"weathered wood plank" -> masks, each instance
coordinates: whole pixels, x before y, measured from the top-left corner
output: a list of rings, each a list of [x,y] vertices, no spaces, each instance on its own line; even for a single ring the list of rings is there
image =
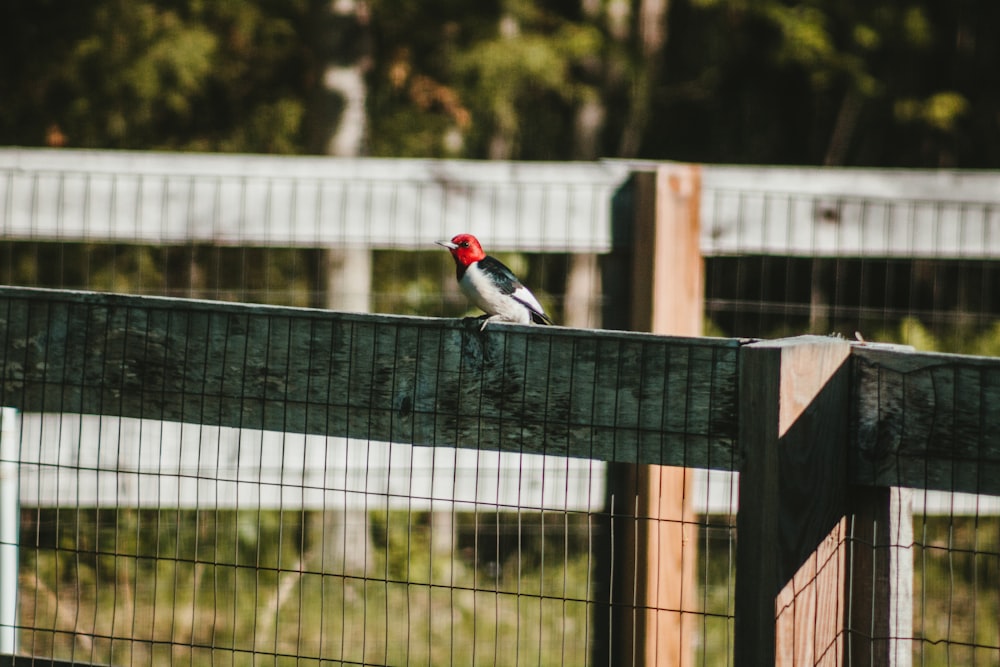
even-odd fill
[[[983,171],[731,166],[703,166],[702,228],[701,247],[704,255],[757,254],[789,256],[995,258],[1000,252],[1000,173]]]
[[[333,312],[172,299],[0,287],[0,337],[3,341],[0,402],[26,411],[54,411],[113,415],[409,443],[563,455],[613,461],[733,469],[739,464],[734,449],[736,426],[735,396],[738,340],[687,339],[628,333],[498,325],[479,333],[479,322]]]
[[[840,525],[846,509],[846,464],[843,451],[848,439],[849,365],[850,345],[844,340],[805,335],[799,338],[756,343],[742,348],[739,379],[741,396],[739,438],[745,461],[740,477],[737,557],[735,655],[737,665],[801,664],[795,659],[805,656],[805,665],[825,651],[839,657],[842,648],[843,568],[825,561],[842,561],[842,541],[834,539],[832,549],[816,551]],[[788,642],[779,647],[777,638]]]
[[[626,165],[618,163],[568,163],[364,158],[33,149],[0,149],[0,207],[5,213],[0,229],[7,239],[132,243],[206,243],[224,245],[300,247],[433,248],[433,241],[464,231],[481,235],[494,251],[504,249],[552,251],[608,252],[611,242],[610,199],[629,175]]]
[[[851,449],[850,473],[852,482],[860,485],[897,486],[996,495],[1000,495],[1000,359],[942,354],[914,353],[857,346],[853,352],[854,400],[852,419],[855,443]]]
[[[843,611],[846,641],[844,664],[910,667],[913,657],[911,647],[914,613],[913,595],[914,569],[912,491],[904,488],[853,487],[850,492],[847,535],[849,542],[846,564],[850,585],[850,603]]]
[[[664,163],[617,161],[563,163],[319,157],[0,148],[0,232],[7,239],[132,243],[196,243],[309,247],[430,248],[433,241],[463,230],[485,237],[492,249],[606,253],[612,249],[611,202],[633,171],[653,171]],[[700,202],[702,255],[708,256],[744,253],[786,255],[996,258],[1000,253],[1000,173],[982,171],[780,167],[704,165]]]

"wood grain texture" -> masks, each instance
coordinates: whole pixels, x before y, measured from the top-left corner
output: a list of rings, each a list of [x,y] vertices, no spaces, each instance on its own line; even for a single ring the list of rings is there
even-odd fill
[[[850,345],[844,340],[805,335],[794,339],[755,343],[742,348],[740,363],[740,445],[745,463],[740,476],[740,508],[738,516],[735,647],[736,665],[798,664],[798,657],[829,653],[839,665],[843,603],[843,567],[827,566],[828,561],[842,562],[840,541],[817,551],[834,534],[846,510],[846,445],[848,441],[849,365]]]
[[[853,444],[850,465],[851,482],[862,485],[897,486],[1000,495],[1000,359],[939,354],[901,352],[897,349],[882,349],[859,346],[853,350],[854,403],[852,409]]]
[[[914,659],[910,639],[913,635],[914,607],[913,593],[914,579],[914,544],[911,490],[902,488],[853,487],[849,497],[848,536],[850,543],[846,565],[851,585],[851,602],[843,611],[848,664],[894,667],[909,667]]]
[[[696,580],[698,565],[698,518],[694,509],[693,472],[686,467],[640,466],[637,487],[645,503],[645,511],[650,520],[639,528],[640,547],[649,565],[637,580],[645,582],[645,597],[642,601],[649,609],[640,627],[645,636],[645,664],[651,666],[689,667],[694,661],[698,630],[696,620],[701,609]],[[648,303],[634,305],[632,312],[636,329],[667,335],[698,336],[702,334],[704,311],[704,267],[699,245],[700,168],[693,165],[671,165],[657,167],[646,187],[653,196],[652,219],[636,221],[637,246],[647,246],[649,256],[644,267],[636,260],[634,285],[648,281],[651,290]]]
[[[562,455],[620,462],[637,462],[730,470],[737,469],[735,389],[739,340],[687,339],[628,333],[498,325],[479,333],[480,322],[331,312],[185,300],[0,287],[0,337],[3,341],[0,403],[24,410],[103,414],[408,443]]]
[[[845,563],[847,551],[845,547],[846,520],[840,520],[777,595],[775,601],[775,634],[776,654],[775,665],[797,666],[831,667],[845,664],[842,626],[845,607],[850,607],[843,595],[845,578]],[[870,664],[862,661],[852,664]]]
[[[489,240],[490,250],[572,251],[605,253],[612,249],[612,200],[632,173],[671,164],[621,161],[544,163],[532,162],[317,157],[22,148],[0,148],[0,230],[7,239],[131,243],[192,243],[316,247],[350,245],[369,248],[430,248],[433,241],[464,230]],[[704,165],[701,201],[701,251],[704,256],[740,254],[963,258],[1000,257],[1000,175],[987,171],[872,169]]]
[[[628,177],[628,165],[615,162],[531,162],[324,157],[8,148],[0,150],[0,229],[6,239],[162,244],[208,243],[214,245],[434,249],[433,241],[464,231],[479,235],[493,252],[512,249],[551,252],[608,252],[611,243],[610,200]]]

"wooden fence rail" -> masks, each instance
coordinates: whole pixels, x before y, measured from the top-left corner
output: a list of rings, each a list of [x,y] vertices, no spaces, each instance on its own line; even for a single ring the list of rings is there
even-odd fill
[[[646,463],[735,470],[737,340],[679,339],[643,334],[500,325],[479,332],[481,321],[335,313],[316,310],[0,287],[0,335],[6,342],[0,403],[28,412],[61,412],[98,414],[430,445],[558,455],[628,463]]]
[[[607,461],[740,471],[735,653],[738,664],[812,664],[826,655],[843,655],[872,664],[906,665],[912,565],[904,555],[908,510],[896,486],[999,494],[1000,359],[914,353],[905,349],[852,344],[837,338],[806,337],[769,342],[498,325],[479,331],[478,322],[374,315],[22,288],[0,288],[0,404],[25,411],[88,413],[444,446],[561,455]]]
[[[465,230],[486,237],[493,250],[608,253],[619,240],[613,236],[614,199],[633,173],[654,171],[665,163],[614,161],[563,163],[407,159],[334,159],[321,157],[0,148],[0,231],[7,240],[302,247],[429,248],[434,240]],[[1000,173],[986,171],[779,167],[703,165],[700,197],[700,247],[704,256],[755,254],[786,256],[992,258],[1000,257]]]

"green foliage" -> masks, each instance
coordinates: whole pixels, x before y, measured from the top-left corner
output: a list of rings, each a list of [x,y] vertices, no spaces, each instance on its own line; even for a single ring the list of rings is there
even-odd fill
[[[931,329],[914,317],[903,318],[897,328],[879,331],[873,341],[880,342],[899,343],[912,346],[917,350],[1000,357],[1000,320],[985,329],[971,326],[954,326],[941,333],[933,333]]]
[[[217,37],[203,25],[189,24],[175,11],[161,9],[150,3],[119,0],[98,5],[91,18],[92,33],[82,35],[72,48],[64,69],[55,76],[51,85],[68,102],[59,122],[77,144],[125,147],[136,140],[147,140],[155,128],[186,120],[193,112],[191,99],[206,83],[217,48]]]
[[[518,22],[519,27],[514,34],[497,36],[477,43],[455,57],[456,71],[471,92],[473,131],[486,138],[499,134],[509,137],[514,146],[518,145],[522,127],[529,118],[534,122],[552,106],[566,110],[571,109],[593,91],[593,87],[574,79],[573,68],[584,59],[602,51],[602,36],[592,27],[532,14],[510,19]],[[521,154],[524,148],[514,148],[516,154]],[[525,26],[524,22],[531,19],[534,25]]]
[[[914,642],[914,663],[930,666],[988,664],[996,663],[996,646],[1000,644],[1000,626],[995,622],[1000,614],[1000,599],[996,593],[1000,584],[1000,525],[994,517],[956,516],[915,516],[913,557],[914,561],[914,636],[921,641]]]
[[[6,99],[17,99],[16,106],[0,116],[0,139],[10,143],[109,148],[157,148],[283,152],[300,152],[300,124],[303,106],[305,73],[294,21],[305,22],[303,3],[274,4],[240,0],[222,3],[103,0],[99,2],[49,8],[44,14],[21,3],[8,4],[0,12],[0,24],[38,36],[32,41],[14,35],[1,46],[10,62],[31,63],[26,72],[15,72],[0,88]]]
[[[674,0],[665,21],[667,47],[651,63],[641,44],[638,0],[622,3],[502,0],[470,4],[454,0],[368,0],[369,13],[332,44],[323,23],[329,20],[330,4],[319,0],[138,1],[110,0],[71,4],[40,0],[0,6],[0,142],[24,145],[290,153],[310,152],[311,125],[329,123],[340,107],[323,102],[323,67],[350,58],[367,74],[367,151],[374,155],[566,159],[576,156],[580,140],[576,120],[585,103],[601,114],[596,127],[600,154],[614,157],[632,117],[656,118],[642,134],[637,156],[712,162],[820,164],[830,159],[852,165],[994,167],[1000,163],[999,94],[993,84],[1000,48],[993,38],[1000,20],[1000,5],[979,4],[973,13],[959,3],[809,0]]]
[[[969,111],[970,104],[966,97],[954,91],[942,91],[934,94],[923,100],[908,97],[899,99],[896,103],[894,108],[896,117],[901,121],[908,123],[922,123],[930,127],[946,132],[954,131],[961,117]]]
[[[307,661],[426,665],[445,664],[488,665],[516,654],[519,662],[541,665],[585,664],[587,656],[588,591],[591,559],[583,542],[549,540],[545,565],[505,560],[502,580],[484,576],[473,555],[432,550],[430,514],[401,511],[373,512],[370,516],[376,563],[365,579],[322,572],[302,529],[311,519],[310,513],[267,511],[117,510],[24,510],[25,533],[35,536],[21,548],[21,611],[26,626],[20,640],[36,654],[68,659],[80,655],[79,641],[92,642],[87,659],[105,665],[181,661],[192,664],[256,665],[262,654],[276,653],[276,663],[292,665]],[[524,525],[538,524],[538,514],[524,513]],[[94,637],[74,640],[74,629]]]

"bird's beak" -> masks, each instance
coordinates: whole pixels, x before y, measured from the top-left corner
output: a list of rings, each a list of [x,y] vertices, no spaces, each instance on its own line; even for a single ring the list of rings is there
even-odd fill
[[[438,240],[440,241],[435,241],[435,243],[444,247],[450,250],[458,249],[458,245],[450,241]]]

